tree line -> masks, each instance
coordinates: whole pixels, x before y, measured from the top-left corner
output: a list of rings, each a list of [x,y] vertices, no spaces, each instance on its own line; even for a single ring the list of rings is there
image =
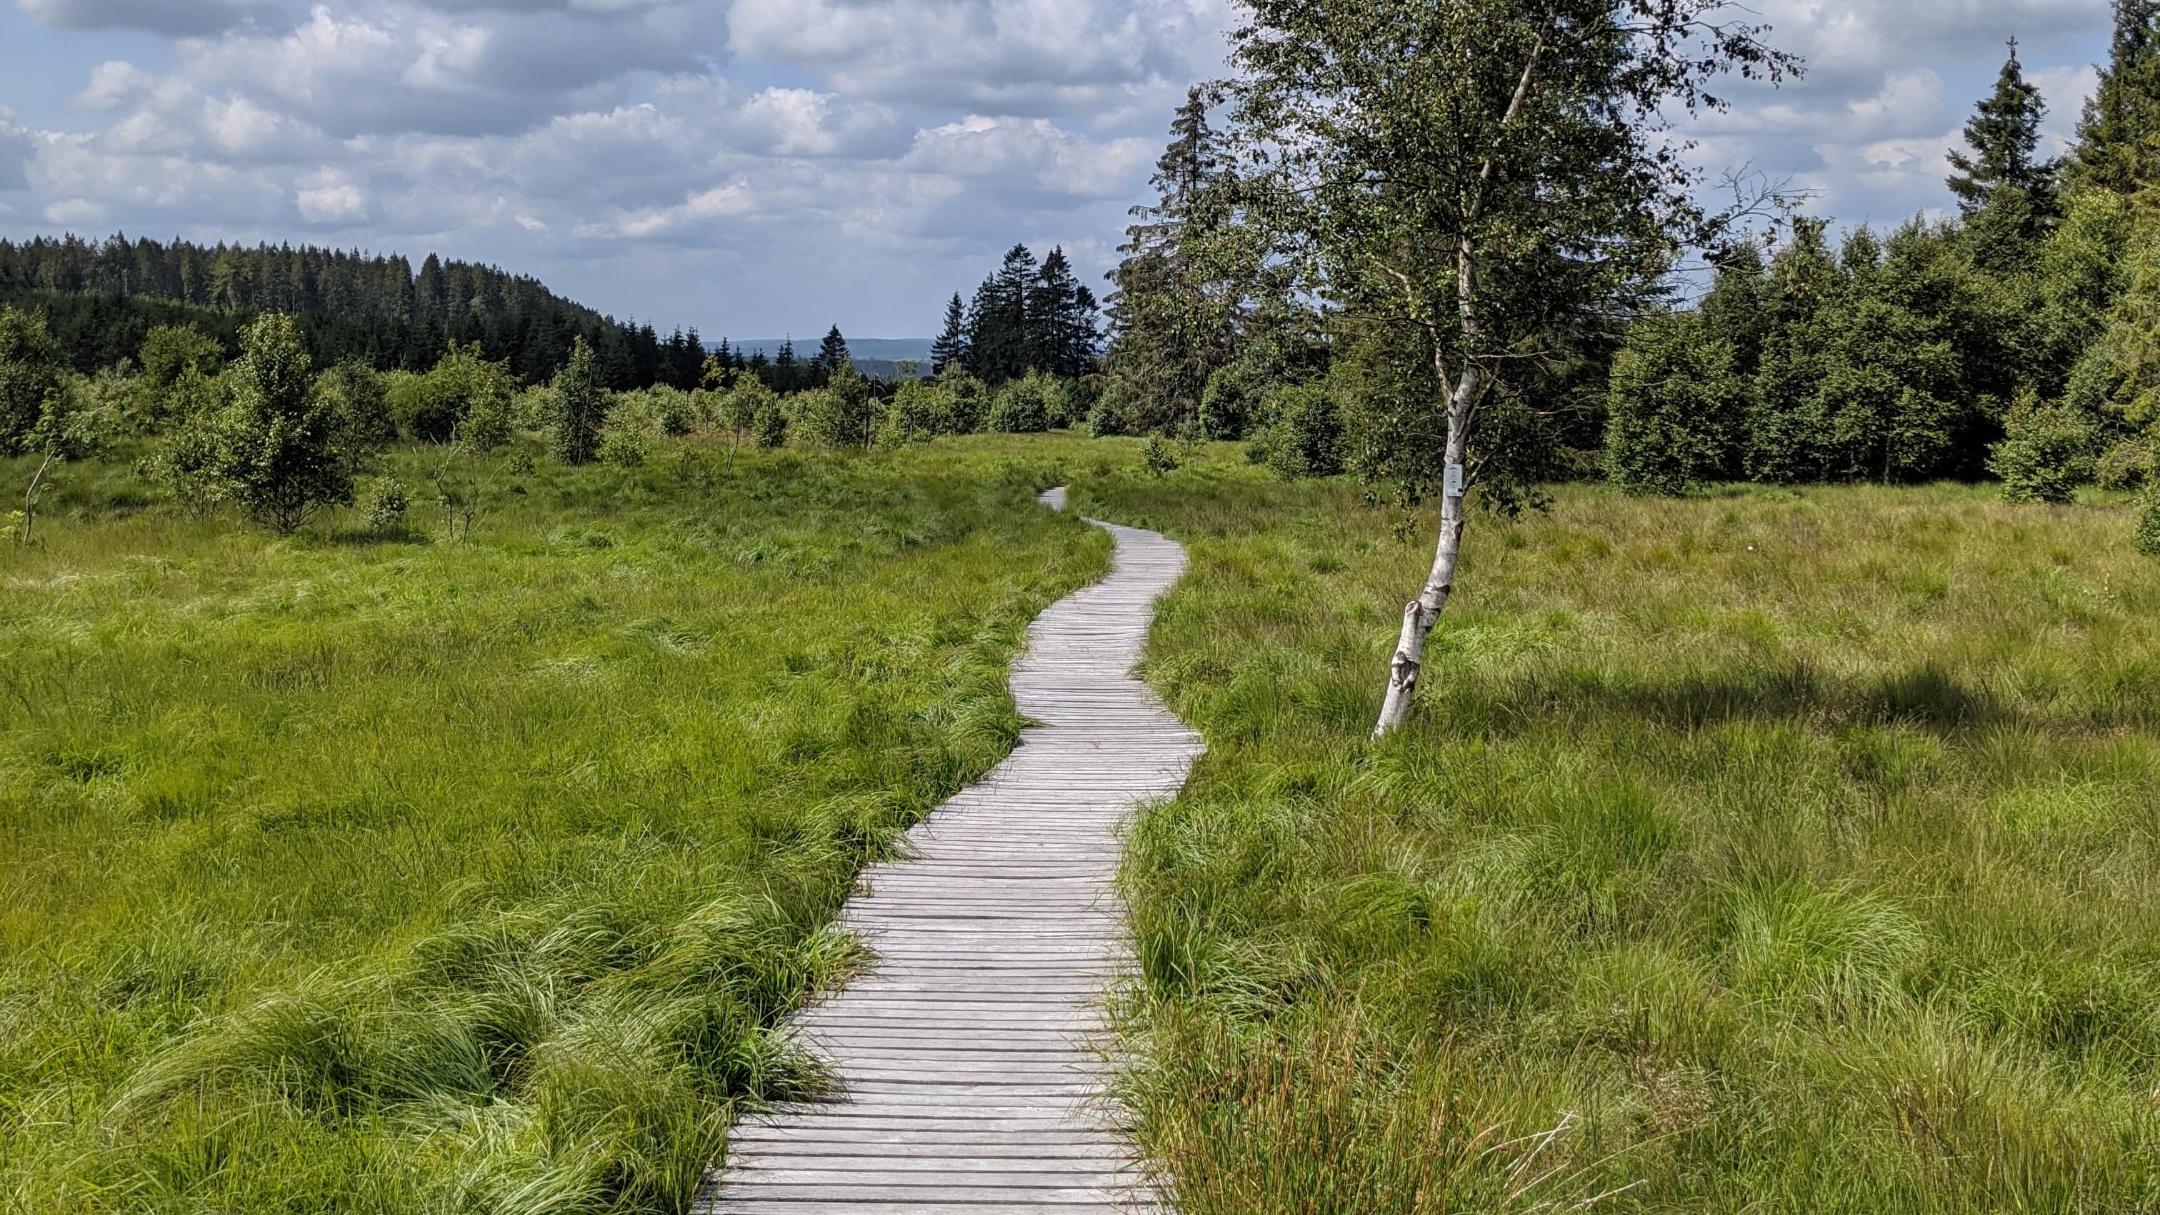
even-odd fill
[[[2076,143],[2062,160],[2040,155],[2044,102],[2023,72],[2014,41],[1990,95],[1980,101],[1949,161],[1946,185],[1958,213],[1941,223],[1917,218],[1884,235],[1860,226],[1831,249],[1823,220],[1800,217],[1767,258],[1748,244],[1719,250],[1713,283],[1698,302],[1645,316],[1629,332],[1611,372],[1603,467],[1617,484],[1638,492],[1678,493],[1703,482],[1913,481],[1998,475],[2012,500],[2067,502],[2086,483],[2136,490],[2154,478],[2156,412],[2146,391],[2160,373],[2152,337],[2160,218],[2151,194],[2160,142],[2160,1],[2118,0],[2110,60],[2078,126]]]
[[[938,376],[957,369],[996,387],[1034,372],[1066,381],[1078,381],[1095,371],[1100,347],[1099,304],[1092,290],[1078,280],[1062,247],[1056,247],[1039,262],[1029,247],[1018,243],[1006,253],[999,268],[981,283],[968,303],[957,292],[951,299],[931,355],[931,371]]]

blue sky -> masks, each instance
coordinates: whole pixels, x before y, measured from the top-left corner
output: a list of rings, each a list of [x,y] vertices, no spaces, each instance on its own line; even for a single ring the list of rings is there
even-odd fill
[[[935,329],[947,295],[973,287],[1010,243],[1063,244],[1088,275],[1109,269],[1129,205],[1141,199],[1171,111],[1189,83],[1220,71],[1231,0],[137,0],[0,0],[0,234],[68,231],[318,243],[492,260],[610,312],[720,335],[820,334],[830,322],[859,337],[922,334]],[[1706,167],[1750,166],[1815,193],[1814,209],[1843,221],[1888,223],[1944,205],[1942,154],[1996,72],[2012,34],[2054,108],[2052,131],[2067,136],[2106,43],[2106,0],[1755,0],[1779,44],[1809,59],[1807,78],[1776,93],[1740,92],[1735,110],[1694,130]]]

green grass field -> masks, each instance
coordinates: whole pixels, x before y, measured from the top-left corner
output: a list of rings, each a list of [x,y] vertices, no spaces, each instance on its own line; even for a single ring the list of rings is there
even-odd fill
[[[472,539],[423,541],[373,539],[348,515],[282,541],[223,517],[197,523],[143,504],[125,462],[69,469],[30,550],[0,542],[0,1206],[10,1212],[190,1211],[529,1212],[678,1210],[717,1155],[735,1101],[796,1091],[814,1078],[769,1029],[854,954],[827,926],[860,866],[920,813],[1005,755],[1020,725],[1002,681],[1031,616],[1102,570],[1107,538],[1030,503],[1045,475],[986,445],[858,460],[670,454],[638,472],[490,463]],[[423,484],[425,456],[393,458]]]
[[[1161,613],[1147,673],[1211,746],[1186,796],[1144,817],[1127,866],[1148,980],[1132,1012],[1148,1064],[1128,1085],[1187,1215],[1576,1209],[1658,1212],[2130,1212],[2160,1208],[2160,568],[2131,551],[2127,508],[2009,508],[1987,487],[1754,491],[1670,503],[1568,487],[1550,515],[1473,520],[1459,595],[1440,629],[1416,726],[1379,747],[1366,742],[1401,609],[1429,563],[1430,526],[1394,539],[1395,513],[1365,509],[1353,485],[1277,483],[1225,460],[1159,480],[1131,474],[1079,480],[1079,508],[1185,538],[1195,570]]]
[[[1187,795],[1141,817],[1127,869],[1146,978],[1124,1003],[1138,1065],[1124,1085],[1186,1215],[1604,1210],[1638,1212],[2132,1212],[2160,1204],[2160,567],[2131,552],[2127,509],[2006,507],[1985,487],[1755,491],[1665,503],[1567,487],[1549,515],[1473,520],[1461,592],[1436,636],[1423,713],[1398,739],[1366,741],[1400,608],[1428,562],[1429,523],[1364,505],[1352,484],[1279,482],[1214,448],[1165,478],[1142,473],[1137,443],[985,437],[847,459],[666,447],[640,471],[494,462],[472,538],[369,535],[345,512],[290,540],[148,504],[125,461],[68,469],[29,550],[0,543],[0,1205],[16,1212],[679,1211],[739,1104],[817,1082],[771,1027],[856,956],[827,926],[855,870],[924,809],[1005,754],[1019,726],[1001,681],[1028,618],[1102,569],[1106,539],[1027,504],[1037,486],[1070,478],[1081,510],[1186,540],[1194,571],[1164,604],[1146,674],[1211,744]],[[394,456],[420,485],[428,455]]]

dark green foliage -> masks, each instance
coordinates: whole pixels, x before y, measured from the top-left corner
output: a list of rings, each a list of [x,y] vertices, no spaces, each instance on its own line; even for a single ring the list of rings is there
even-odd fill
[[[822,340],[819,351],[815,358],[815,366],[820,373],[828,377],[837,372],[843,367],[851,365],[852,360],[847,343],[838,326],[834,324]]]
[[[234,368],[234,399],[221,418],[213,476],[254,520],[282,534],[296,530],[322,505],[349,505],[353,498],[352,458],[333,402],[312,391],[309,361],[293,318],[273,313],[257,318],[242,335],[242,356]]]
[[[14,455],[28,450],[34,430],[64,392],[61,352],[49,332],[43,314],[0,306],[0,455]]]
[[[2155,156],[2160,154],[2160,0],[2114,0],[2114,24],[2109,61],[2102,69],[2096,92],[2088,99],[2077,132],[2077,142],[2069,172],[2078,184],[2128,194],[2155,182]]]
[[[2160,559],[2160,487],[2148,487],[2141,495],[2134,539],[2134,544],[2138,551]]]
[[[2067,405],[2042,403],[2029,388],[2006,416],[2006,438],[1992,449],[1990,469],[2002,480],[2004,497],[2008,502],[2065,504],[2074,501],[2077,489],[2093,481],[2098,430],[2092,418]]]
[[[526,383],[546,382],[568,359],[574,339],[584,336],[627,389],[662,382],[694,388],[705,356],[694,330],[662,338],[649,327],[626,326],[553,294],[536,280],[489,267],[428,256],[417,274],[405,258],[308,247],[201,245],[119,237],[97,243],[71,237],[0,243],[0,300],[35,297],[54,317],[54,333],[72,367],[85,373],[135,357],[156,327],[187,326],[234,350],[239,330],[256,314],[274,310],[294,317],[312,361],[322,367],[355,358],[377,369],[426,370],[454,344],[477,344],[484,360],[501,363]]]
[[[1947,183],[1968,220],[1996,207],[2010,209],[2021,223],[2012,226],[2011,232],[2028,240],[2041,236],[2056,210],[2056,163],[2039,157],[2038,150],[2046,105],[2038,89],[2025,79],[2014,39],[1991,96],[1981,101],[1964,129],[1965,149],[1953,149],[1948,156],[1954,171]]]
[[[1251,447],[1259,462],[1286,479],[1296,479],[1335,476],[1344,470],[1344,443],[1342,411],[1327,386],[1319,384],[1299,384],[1280,388],[1268,395],[1264,412],[1269,421],[1254,437]]]
[[[1604,469],[1615,484],[1629,493],[1677,495],[1700,483],[1737,475],[1747,414],[1747,392],[1731,342],[1713,335],[1701,313],[1678,313],[1647,318],[1634,326],[1612,369]]]
[[[931,353],[931,373],[942,377],[949,368],[964,367],[968,364],[970,356],[968,343],[965,305],[960,294],[956,292],[949,302],[943,327],[938,338],[934,341]]]
[[[557,374],[551,388],[554,399],[553,449],[557,458],[569,465],[587,464],[597,458],[601,432],[606,423],[609,406],[608,392],[600,383],[594,353],[588,345],[579,340],[565,368]]]
[[[1098,355],[1097,303],[1091,291],[1077,282],[1062,248],[1056,248],[1039,264],[1027,246],[1016,245],[1008,251],[998,271],[979,286],[960,330],[954,330],[952,308],[948,307],[946,333],[933,353],[933,366],[941,376],[955,362],[994,388],[1036,370],[1067,379],[1092,371]]]

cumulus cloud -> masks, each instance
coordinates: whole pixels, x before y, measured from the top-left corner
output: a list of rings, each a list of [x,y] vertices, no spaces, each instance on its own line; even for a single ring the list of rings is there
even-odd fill
[[[0,104],[71,105],[71,120],[38,130],[0,110],[0,233],[115,226],[233,239],[315,238],[409,252],[485,257],[530,272],[616,312],[700,322],[705,329],[779,332],[829,321],[900,333],[932,326],[945,296],[982,276],[1011,242],[1064,243],[1086,276],[1103,272],[1187,85],[1220,74],[1234,0],[176,0],[15,0],[42,27],[31,39],[86,39],[62,30],[133,29],[167,36],[59,85],[62,96],[22,98],[0,80]],[[1811,59],[1808,77],[1779,92],[1741,85],[1734,110],[1683,129],[1708,171],[1748,163],[1818,192],[1818,208],[1846,219],[1894,219],[1944,204],[1942,157],[2015,33],[2052,107],[2050,139],[2066,140],[2104,44],[2105,6],[2092,0],[1756,0],[1777,41]]]

